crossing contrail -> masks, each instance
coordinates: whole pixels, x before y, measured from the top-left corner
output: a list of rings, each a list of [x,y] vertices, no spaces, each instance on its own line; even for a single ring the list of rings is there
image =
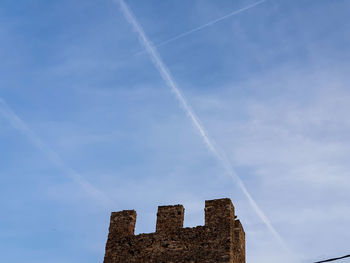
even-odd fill
[[[205,28],[213,25],[221,21],[226,19],[243,12],[247,10],[257,6],[265,2],[266,2],[266,0],[262,0],[247,6],[234,11],[214,20],[185,32],[182,33],[167,40],[166,40],[154,45],[155,48],[160,47],[189,35],[193,33],[201,30]],[[138,55],[145,52],[146,51],[140,51],[136,53],[134,55]]]
[[[7,104],[4,99],[0,98],[0,114],[8,120],[12,127],[16,129],[26,136],[32,143],[35,146],[52,162],[55,166],[61,170],[67,175],[76,183],[93,199],[100,205],[105,208],[109,208],[112,207],[112,201],[102,192],[94,186],[73,169],[65,164],[59,155],[54,151],[39,138],[34,132]]]
[[[133,29],[137,34],[141,43],[150,57],[154,65],[157,69],[165,82],[170,88],[174,95],[200,135],[206,145],[212,153],[223,166],[230,177],[233,178],[248,200],[254,210],[283,248],[287,251],[290,251],[280,235],[272,225],[270,221],[257,204],[238,175],[236,174],[227,157],[224,153],[218,150],[218,148],[212,139],[211,139],[198,118],[187,102],[182,94],[169,70],[162,60],[156,49],[146,35],[143,29],[132,12],[123,0],[113,0],[119,4],[120,8],[126,19],[131,25]]]

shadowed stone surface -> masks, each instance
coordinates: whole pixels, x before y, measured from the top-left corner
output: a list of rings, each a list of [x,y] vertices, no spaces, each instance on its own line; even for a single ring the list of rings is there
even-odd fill
[[[134,231],[136,220],[136,211],[132,210],[126,210],[119,212],[112,212],[110,221],[109,232],[104,259],[104,263],[196,263],[215,263],[219,262],[232,263],[245,263],[245,234],[242,226],[239,220],[236,220],[234,208],[230,199],[226,198],[222,199],[210,200],[205,202],[205,225],[192,228],[183,228],[184,214],[184,208],[182,205],[166,206],[159,206],[157,216],[156,233],[134,235]]]

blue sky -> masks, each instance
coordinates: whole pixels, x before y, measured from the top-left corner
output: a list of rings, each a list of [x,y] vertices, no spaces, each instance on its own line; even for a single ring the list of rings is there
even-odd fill
[[[186,209],[185,226],[204,224],[204,200],[230,196],[245,227],[247,243],[247,263],[288,262],[292,260],[252,208],[241,190],[208,148],[153,64],[132,27],[125,18],[117,3],[111,0],[46,1],[42,0],[2,0],[0,7],[0,261],[9,263],[26,262],[102,262],[107,234],[110,212],[125,209],[136,209],[138,213],[136,233],[154,232],[157,205],[182,203]],[[159,47],[158,52],[188,102],[219,149],[223,152],[255,200],[299,262],[310,262],[348,253],[350,210],[350,165],[348,159],[350,152],[350,92],[349,88],[350,56],[350,2],[346,0],[268,0],[258,5]],[[149,39],[156,45],[256,2],[248,0],[226,1],[192,0],[132,1],[126,1]]]

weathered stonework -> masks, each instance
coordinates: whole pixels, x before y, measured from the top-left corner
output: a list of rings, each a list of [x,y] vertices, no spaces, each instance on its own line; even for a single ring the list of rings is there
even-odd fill
[[[205,225],[192,228],[183,228],[184,213],[184,209],[182,205],[169,206],[159,206],[157,216],[156,233],[134,235],[134,231],[136,220],[136,211],[132,210],[126,210],[119,212],[113,212],[111,215],[108,238],[105,252],[104,263],[215,263],[219,262],[232,263],[245,263],[245,234],[240,221],[235,219],[234,207],[230,199],[222,199],[210,200],[205,202]]]

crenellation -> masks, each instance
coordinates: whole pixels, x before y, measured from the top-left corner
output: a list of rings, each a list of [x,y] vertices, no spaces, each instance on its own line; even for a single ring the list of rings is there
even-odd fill
[[[183,228],[184,216],[184,207],[181,205],[175,205],[171,206],[159,206],[158,208],[157,217],[156,228],[156,232],[173,232],[180,228]]]
[[[136,212],[133,210],[127,210],[119,212],[112,212],[111,219],[110,230],[107,242],[104,263],[196,263],[245,263],[245,236],[243,228],[239,220],[235,220],[234,208],[229,198],[205,201],[205,225],[191,228],[183,228],[184,214],[184,207],[180,205],[158,207],[156,233],[134,235],[134,228],[136,220]]]
[[[232,228],[234,223],[235,215],[235,210],[233,205],[230,199],[226,198],[225,199],[221,199],[209,200],[205,201],[205,225],[209,227],[213,227],[215,228],[219,227],[223,227],[227,228],[228,227]]]
[[[122,210],[124,211],[116,212],[112,212],[111,215],[109,233],[110,233],[115,236],[121,236],[119,237],[134,235],[134,231],[136,222],[136,217],[137,215],[135,210]]]

